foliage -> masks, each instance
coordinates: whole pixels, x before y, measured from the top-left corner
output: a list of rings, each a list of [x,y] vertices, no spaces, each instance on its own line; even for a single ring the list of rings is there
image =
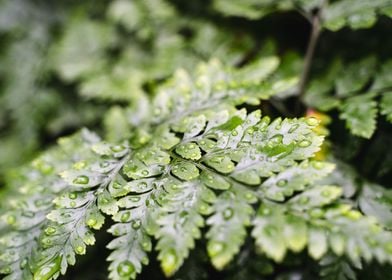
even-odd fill
[[[392,1],[388,0],[357,1],[291,0],[278,1],[252,0],[171,1],[163,0],[67,1],[63,2],[15,0],[0,2],[1,72],[0,97],[0,184],[4,185],[0,191],[0,274],[6,279],[99,278],[96,271],[90,272],[84,263],[93,261],[95,268],[107,258],[109,279],[159,279],[172,276],[185,279],[364,279],[376,268],[375,278],[386,279],[392,264],[392,195],[388,185],[392,175],[391,130],[392,110],[390,41],[385,34],[390,29]],[[111,251],[91,256],[92,246]],[[307,51],[304,40],[310,25],[312,29]],[[312,40],[320,41],[312,57]]]

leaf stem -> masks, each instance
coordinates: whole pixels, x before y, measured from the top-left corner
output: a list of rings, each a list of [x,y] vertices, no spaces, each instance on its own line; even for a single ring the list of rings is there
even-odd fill
[[[327,3],[327,0],[324,0],[318,10],[313,17],[311,22],[312,26],[312,30],[311,33],[305,56],[303,70],[300,79],[298,89],[298,105],[299,105],[303,98],[305,92],[305,88],[308,81],[309,74],[313,60],[314,55],[318,40],[322,29],[321,26],[321,18],[322,12]],[[297,110],[298,108],[299,106],[297,106]]]

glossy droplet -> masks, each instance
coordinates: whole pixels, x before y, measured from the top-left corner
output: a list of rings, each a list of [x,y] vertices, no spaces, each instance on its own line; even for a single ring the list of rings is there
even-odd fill
[[[277,134],[273,136],[268,142],[269,145],[272,146],[277,145],[282,143],[283,139],[283,135],[279,134]]]
[[[28,262],[27,258],[23,259],[20,263],[20,268],[23,269],[25,268]]]
[[[87,221],[87,225],[91,227],[95,226],[97,224],[97,220],[93,218],[89,218]]]
[[[267,216],[271,214],[271,209],[266,207],[262,207],[260,212],[263,216]]]
[[[114,145],[116,146],[112,146],[111,149],[112,151],[118,153],[116,152],[120,152],[124,150],[126,148],[122,145]]]
[[[177,256],[174,250],[168,250],[163,256],[161,261],[161,265],[164,272],[166,276],[169,276],[173,274],[177,268]]]
[[[77,194],[75,193],[70,193],[69,192],[68,197],[73,200],[77,198]]]
[[[319,122],[316,118],[312,117],[306,119],[306,123],[310,126],[314,126],[318,124]]]
[[[292,126],[291,127],[288,131],[290,133],[292,133],[299,128],[299,124],[296,124]]]
[[[299,203],[304,205],[308,203],[310,199],[309,197],[305,196],[304,196],[300,198]]]
[[[75,252],[80,255],[85,254],[86,251],[84,246],[78,246],[75,248]]]
[[[329,190],[323,190],[321,193],[322,196],[325,197],[330,197],[331,193]]]
[[[321,169],[325,167],[325,163],[318,161],[314,162],[313,163],[313,167],[320,170]]]
[[[71,201],[70,204],[71,207],[75,207],[76,206],[76,202],[75,201]]]
[[[78,161],[80,162],[76,162],[73,166],[76,170],[80,170],[86,167],[87,163],[84,161]]]
[[[15,224],[16,220],[15,216],[13,215],[8,215],[6,219],[6,222],[10,225],[11,225]]]
[[[230,206],[229,208],[226,208],[223,212],[223,216],[225,220],[230,220],[228,219],[232,218],[233,214],[233,210]]]
[[[319,218],[323,217],[324,213],[324,211],[318,208],[314,209],[313,208],[310,212],[310,216],[314,218]]]
[[[148,186],[146,182],[142,182],[139,184],[139,188],[142,189],[144,189],[148,187]]]
[[[288,181],[285,179],[280,179],[279,181],[278,179],[277,185],[278,187],[282,187],[286,185],[287,185]]]
[[[136,221],[135,219],[132,223],[132,228],[136,230],[140,228],[141,226],[141,222],[138,218]]]
[[[75,184],[82,184],[84,185],[89,183],[89,179],[88,177],[84,175],[81,175],[77,177],[73,180],[74,185]]]
[[[122,185],[120,183],[116,182],[115,181],[112,185],[113,188],[116,189],[121,189],[122,187]]]
[[[143,170],[142,173],[143,176],[145,176],[149,175],[149,171],[145,170]]]
[[[307,147],[311,145],[311,142],[308,140],[302,140],[299,144],[298,143],[299,147],[304,147],[302,148]]]
[[[128,212],[126,212],[122,214],[120,219],[122,223],[123,222],[127,222],[130,217],[130,213]]]
[[[231,136],[237,136],[238,134],[239,133],[235,130],[233,130],[231,134],[233,135]]]
[[[46,237],[41,239],[41,243],[44,247],[49,246],[52,244],[52,240],[49,238]]]
[[[54,235],[52,234],[56,233],[56,228],[55,228],[51,226],[48,227],[44,230],[46,235]]]
[[[216,241],[210,241],[208,244],[207,249],[209,256],[212,257],[216,256],[221,253],[224,249],[224,244],[222,242]]]
[[[151,242],[147,241],[143,241],[141,244],[142,247],[144,251],[150,251],[151,249]]]
[[[129,199],[131,202],[138,202],[142,199],[138,196],[130,196]]]
[[[105,161],[104,162],[100,162],[99,166],[102,168],[105,168],[109,166],[111,164],[109,162]]]

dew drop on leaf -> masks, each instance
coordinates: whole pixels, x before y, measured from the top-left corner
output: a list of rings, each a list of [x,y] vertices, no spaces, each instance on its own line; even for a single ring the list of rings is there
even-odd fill
[[[93,218],[89,218],[87,221],[87,225],[91,227],[95,226],[97,224],[97,220]]]
[[[116,152],[120,152],[124,150],[126,148],[122,145],[114,145],[116,146],[112,146],[111,149],[112,151],[118,153]]]
[[[135,271],[135,268],[133,264],[129,261],[124,261],[120,263],[117,268],[118,275],[121,277],[128,277],[132,275]]]
[[[6,219],[6,222],[10,225],[11,225],[15,224],[16,220],[15,216],[13,215],[8,215]]]
[[[233,214],[233,209],[230,207],[226,209],[223,211],[223,216],[225,220],[230,220],[228,219],[232,218]]]
[[[77,198],[77,194],[72,192],[73,193],[69,193],[68,196],[70,199],[76,199]]]
[[[299,203],[303,205],[307,204],[309,202],[310,198],[306,196],[304,196],[300,198]]]
[[[84,185],[89,183],[89,179],[88,177],[84,175],[81,175],[77,177],[73,180],[74,185],[75,184],[82,184]]]
[[[165,275],[169,276],[173,274],[173,273],[177,267],[177,256],[175,251],[171,249],[164,253],[161,264],[163,270],[165,274]]]
[[[288,181],[285,179],[280,179],[279,181],[278,179],[277,185],[278,187],[282,187],[286,185],[287,185]]]
[[[216,256],[221,253],[224,249],[224,244],[222,242],[216,241],[210,241],[208,244],[207,249],[209,256],[213,257]]]
[[[295,131],[299,128],[299,124],[295,124],[292,126],[291,127],[288,131],[289,133],[293,133]]]
[[[135,219],[132,223],[132,228],[136,230],[140,228],[141,226],[141,222],[138,218],[136,221]]]
[[[51,226],[48,227],[44,230],[46,235],[54,235],[52,234],[56,233],[56,228],[55,228]]]
[[[299,144],[299,148],[300,147],[304,148],[310,146],[311,144],[312,143],[308,140],[301,140],[303,141],[299,142],[298,146]]]
[[[319,122],[316,118],[312,117],[306,119],[306,123],[310,126],[314,126],[318,124]]]
[[[128,212],[126,212],[122,214],[120,219],[122,223],[123,222],[127,222],[130,216],[130,213]]]

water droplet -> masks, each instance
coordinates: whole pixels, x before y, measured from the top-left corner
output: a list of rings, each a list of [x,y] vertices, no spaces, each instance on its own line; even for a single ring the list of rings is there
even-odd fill
[[[122,151],[126,148],[122,145],[114,145],[116,146],[112,146],[111,149],[113,152],[117,153]]]
[[[122,185],[116,181],[112,184],[112,185],[114,189],[121,189],[122,187]]]
[[[310,212],[310,216],[314,218],[319,218],[323,217],[324,213],[324,211],[318,208],[314,209],[313,208]]]
[[[266,216],[270,215],[271,211],[269,208],[263,207],[261,210],[261,214],[264,216]]]
[[[136,230],[140,228],[141,226],[141,222],[138,218],[136,221],[135,219],[132,223],[132,228]]]
[[[319,161],[315,161],[314,163],[313,161],[313,167],[320,170],[321,169],[325,167],[325,163]]]
[[[331,193],[329,190],[323,190],[321,193],[322,196],[327,198],[330,197]]]
[[[85,254],[86,250],[85,247],[80,245],[81,246],[77,246],[75,249],[75,252],[80,255]]]
[[[24,258],[20,263],[20,268],[23,269],[25,268],[28,262],[27,258]]]
[[[95,226],[97,224],[97,220],[94,218],[89,218],[87,221],[87,225],[91,227]]]
[[[77,194],[73,192],[68,194],[69,199],[72,199],[73,200],[77,198]]]
[[[149,171],[147,170],[143,170],[142,173],[143,176],[145,176],[149,175]]]
[[[124,223],[127,222],[130,217],[130,213],[128,212],[124,212],[121,216],[120,220],[122,220],[120,221]]]
[[[249,128],[247,131],[248,134],[252,135],[254,133],[254,129],[253,128]]]
[[[231,134],[233,135],[231,136],[237,136],[238,134],[239,133],[235,130],[233,130]]]
[[[210,241],[207,246],[207,250],[209,255],[212,257],[216,256],[221,253],[224,249],[225,245],[221,242],[217,241]]]
[[[246,200],[249,201],[253,201],[256,197],[253,193],[249,192],[248,191],[245,195]]]
[[[142,199],[138,196],[130,196],[129,199],[131,202],[138,202]]]
[[[70,204],[71,207],[75,207],[76,206],[76,202],[75,201],[71,201]]]
[[[41,239],[41,243],[46,249],[46,247],[51,245],[52,244],[52,240],[49,238],[45,237]]]
[[[304,196],[300,198],[299,203],[303,205],[307,204],[309,202],[310,198],[306,196]]]
[[[143,241],[141,244],[142,247],[144,251],[150,251],[151,249],[151,242],[147,241]]]
[[[292,133],[299,128],[299,124],[295,124],[292,126],[291,127],[288,131],[290,133]]]
[[[55,228],[51,226],[48,227],[44,230],[46,235],[54,235],[52,234],[56,233],[56,228]]]
[[[287,185],[288,181],[285,179],[280,179],[279,181],[278,179],[277,185],[278,187],[282,187],[286,185]]]
[[[15,224],[16,220],[15,216],[13,215],[8,215],[6,219],[6,222],[10,225],[11,225]]]
[[[268,142],[269,145],[272,146],[277,145],[282,143],[283,139],[283,135],[279,134],[277,134],[273,136]]]
[[[75,169],[80,170],[86,167],[87,163],[84,161],[78,161],[80,162],[76,162],[73,166]]]
[[[312,117],[306,119],[306,123],[310,126],[314,126],[318,124],[319,122],[316,118]]]
[[[62,258],[58,256],[51,262],[43,266],[39,267],[37,271],[35,271],[34,276],[34,280],[44,280],[51,279],[54,274],[59,271],[60,267],[61,259]]]
[[[233,214],[233,210],[230,206],[229,208],[226,208],[223,212],[223,216],[225,220],[230,220],[228,219],[232,218]]]
[[[142,182],[139,184],[139,188],[142,189],[144,189],[148,187],[148,186],[146,182]]]
[[[77,177],[73,180],[74,185],[75,184],[82,184],[84,185],[89,183],[89,179],[88,177],[84,175],[81,175]]]
[[[105,162],[100,162],[99,166],[102,168],[105,168],[109,166],[111,164],[107,161],[103,161]]]
[[[177,266],[177,256],[176,252],[172,249],[169,250],[163,254],[161,265],[162,265],[162,268],[166,275],[170,275],[176,270]]]
[[[303,141],[299,142],[298,146],[299,144],[299,148],[300,147],[304,148],[310,146],[311,144],[312,143],[308,140],[301,140]]]

